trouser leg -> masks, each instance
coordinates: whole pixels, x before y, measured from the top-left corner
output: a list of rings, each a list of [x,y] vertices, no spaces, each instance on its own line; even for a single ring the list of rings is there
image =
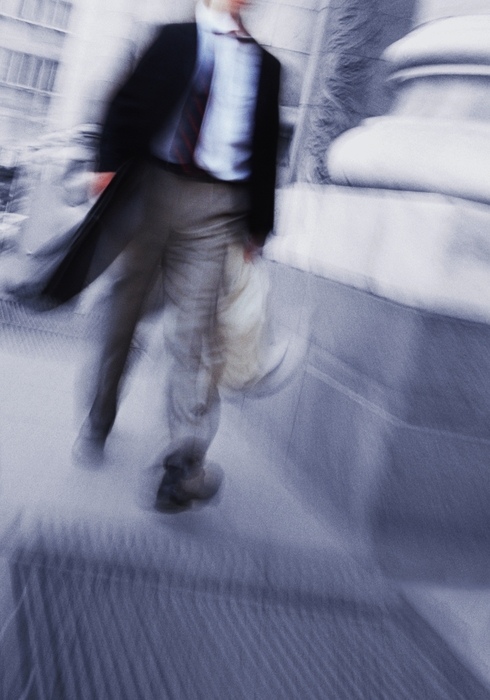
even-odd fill
[[[111,293],[104,301],[104,308],[99,351],[95,364],[96,370],[94,377],[95,389],[89,416],[90,429],[96,433],[107,434],[113,423],[116,415],[119,384],[125,367],[134,331],[140,316],[145,298],[158,270],[168,233],[168,228],[162,208],[163,185],[156,174],[149,170],[142,182],[144,214],[140,224],[132,239],[108,270],[111,280]]]
[[[140,316],[142,306],[150,284],[156,273],[159,260],[157,252],[151,256],[141,243],[135,241],[119,256],[110,272],[113,277],[110,296],[104,302],[106,306],[104,315],[101,342],[96,363],[95,386],[95,394],[89,414],[92,430],[108,433],[116,417],[119,384],[126,364],[134,331]]]
[[[223,362],[222,351],[217,325],[217,305],[223,279],[224,265],[229,245],[243,235],[247,205],[246,193],[226,185],[203,185],[196,187],[186,187],[189,192],[188,206],[181,212],[179,224],[170,233],[165,255],[165,283],[168,326],[166,336],[166,346],[169,365],[167,391],[167,405],[170,442],[167,454],[190,454],[190,464],[201,461],[218,428],[220,411],[218,384]]]
[[[168,422],[172,447],[186,445],[186,449],[203,455],[216,433],[219,423],[220,399],[217,386],[222,360],[219,338],[216,332],[216,308],[226,250],[226,246],[223,242],[215,246],[211,254],[201,251],[202,258],[194,258],[187,252],[186,260],[179,261],[173,270],[179,277],[179,283],[184,285],[186,291],[176,295],[167,295],[169,328],[166,339],[168,362],[167,406]],[[167,279],[167,291],[170,286]]]

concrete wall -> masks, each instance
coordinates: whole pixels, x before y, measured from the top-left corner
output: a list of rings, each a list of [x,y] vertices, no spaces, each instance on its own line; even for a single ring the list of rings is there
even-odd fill
[[[289,433],[284,460],[286,478],[292,480],[314,511],[335,512],[354,541],[362,541],[376,553],[385,570],[391,575],[461,585],[489,585],[490,559],[487,554],[490,527],[489,432],[490,391],[488,357],[490,334],[490,205],[488,170],[489,23],[488,8],[480,3],[419,2],[415,22],[422,27],[385,54],[402,98],[386,115],[367,122],[340,137],[329,150],[329,168],[338,186],[297,184],[281,191],[277,232],[267,251],[275,266],[275,303],[283,306],[282,320],[305,318],[309,351],[295,386],[292,413],[286,417],[271,400],[267,414],[282,423]],[[477,14],[483,8],[482,17],[458,17],[465,11]],[[459,16],[443,20],[453,11]]]
[[[283,392],[265,399],[246,402],[242,411],[272,455],[283,467],[284,480],[317,517],[336,522],[354,551],[373,551],[385,572],[397,578],[430,580],[458,585],[487,585],[490,580],[489,534],[490,530],[490,483],[488,476],[490,437],[487,418],[490,408],[489,356],[490,326],[406,306],[353,287],[277,263],[271,263],[275,320],[295,334],[308,333],[308,352],[294,380]]]

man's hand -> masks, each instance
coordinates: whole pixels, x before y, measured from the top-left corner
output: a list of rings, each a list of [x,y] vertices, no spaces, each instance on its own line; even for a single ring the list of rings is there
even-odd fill
[[[262,246],[260,246],[251,239],[250,238],[244,249],[244,258],[245,262],[251,262],[262,254]]]
[[[114,172],[100,172],[94,174],[94,179],[92,183],[92,194],[97,197],[107,186],[113,178],[115,174]]]

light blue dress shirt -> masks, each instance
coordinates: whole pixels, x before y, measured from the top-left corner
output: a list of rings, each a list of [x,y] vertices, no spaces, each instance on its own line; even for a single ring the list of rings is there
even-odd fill
[[[240,181],[248,179],[251,172],[250,160],[261,57],[260,49],[255,42],[238,39],[244,33],[231,15],[211,10],[199,1],[196,10],[198,45],[195,75],[206,64],[215,62],[210,92],[194,156],[196,164],[216,178],[226,181]],[[172,142],[179,123],[184,103],[188,93],[186,92],[165,130],[157,136],[152,145],[153,154],[164,160],[177,162],[172,156]]]

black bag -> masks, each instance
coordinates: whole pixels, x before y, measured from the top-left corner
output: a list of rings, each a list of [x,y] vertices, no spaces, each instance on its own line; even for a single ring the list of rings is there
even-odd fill
[[[130,193],[134,188],[139,168],[133,161],[128,161],[123,167],[119,169],[109,184],[99,197],[82,222],[74,231],[71,242],[65,255],[52,274],[40,294],[59,304],[65,303],[77,295],[107,267],[127,243],[127,236],[119,236],[119,241],[112,246],[111,254],[98,267],[97,274],[89,276],[103,228],[104,223],[115,209],[127,200]]]

